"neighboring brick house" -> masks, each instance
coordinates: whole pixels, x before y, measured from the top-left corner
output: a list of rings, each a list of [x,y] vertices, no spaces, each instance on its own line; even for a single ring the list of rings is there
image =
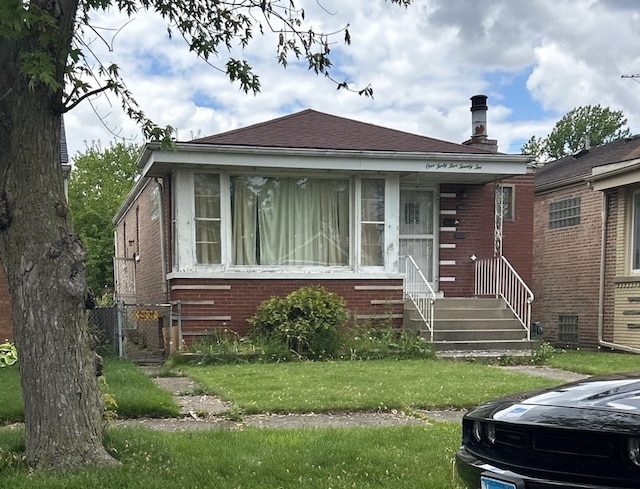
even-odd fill
[[[6,339],[11,340],[14,338],[10,296],[4,268],[0,259],[0,343]],[[68,155],[64,122],[61,123],[61,162],[63,170],[63,177],[65,180],[65,195],[67,191],[67,184],[71,166],[68,164]]]
[[[147,144],[138,162],[143,175],[116,214],[116,293],[119,300],[136,304],[172,303],[173,315],[162,318],[163,324],[179,322],[186,342],[215,329],[229,329],[243,335],[247,330],[247,318],[254,314],[260,302],[274,295],[283,295],[304,285],[319,284],[345,298],[354,318],[392,318],[398,325],[403,315],[404,254],[413,256],[436,292],[447,297],[471,297],[474,293],[474,257],[493,257],[495,246],[495,197],[498,183],[505,198],[502,250],[526,280],[531,280],[532,206],[533,177],[527,174],[527,157],[497,153],[497,142],[486,138],[486,96],[472,97],[472,138],[463,145],[434,139],[308,110],[251,126],[175,145],[173,150],[164,151],[156,144]]]
[[[534,318],[543,322],[544,338],[560,346],[594,348],[603,346],[621,349],[640,348],[640,311],[640,291],[638,287],[640,276],[640,253],[634,255],[634,204],[636,186],[640,180],[632,168],[640,159],[640,138],[632,137],[580,151],[576,154],[546,164],[536,171],[535,177],[533,286],[535,291]],[[624,180],[617,175],[625,172]]]
[[[603,250],[600,261],[602,277],[598,298],[602,311],[598,325],[600,345],[633,352],[640,353],[640,135],[625,140],[618,145],[613,145],[610,152],[616,151],[605,164],[593,168],[587,182],[594,192],[603,198],[604,232],[602,236]]]

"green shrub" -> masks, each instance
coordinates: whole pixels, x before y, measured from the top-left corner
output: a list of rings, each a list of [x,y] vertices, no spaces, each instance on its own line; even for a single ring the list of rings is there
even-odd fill
[[[556,349],[550,343],[546,342],[541,342],[536,350],[532,355],[532,362],[536,365],[544,365],[550,361],[556,353]]]
[[[387,326],[356,325],[344,332],[342,340],[342,355],[344,359],[359,360],[425,358],[434,358],[435,354],[426,339],[415,334],[415,332],[404,329]]]
[[[285,361],[291,359],[291,352],[282,344],[267,338],[258,338],[242,337],[232,331],[226,329],[214,332],[211,336],[196,343],[190,347],[186,355],[173,355],[172,364],[176,366],[181,364],[204,365],[232,364]]]
[[[284,298],[273,297],[261,303],[255,315],[247,320],[252,327],[251,337],[256,338],[272,339],[284,345],[301,357],[311,359],[332,358],[337,355],[340,345],[340,330],[346,321],[348,316],[345,300],[336,294],[328,291],[320,286],[307,286],[292,292]]]

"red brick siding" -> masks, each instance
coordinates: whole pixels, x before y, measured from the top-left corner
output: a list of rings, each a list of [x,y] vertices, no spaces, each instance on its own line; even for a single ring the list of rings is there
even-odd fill
[[[139,197],[127,211],[117,227],[116,256],[122,258],[131,258],[135,259],[129,264],[135,267],[136,294],[136,302],[140,304],[150,304],[167,303],[168,295],[163,289],[163,277],[162,272],[160,218],[151,220],[151,196],[157,184],[150,179]],[[162,347],[159,341],[158,324],[142,322],[137,326],[144,330],[150,347]],[[168,323],[168,316],[163,318],[163,323]],[[163,202],[165,197],[165,192],[161,191]],[[165,207],[165,223],[167,221]]]
[[[493,212],[494,200],[493,185],[441,185],[440,211],[447,211],[456,210],[455,216],[447,214],[440,214],[440,226],[444,227],[445,219],[456,218],[459,222],[454,231],[440,230],[440,244],[454,244],[456,248],[443,248],[439,250],[441,262],[454,260],[456,265],[446,265],[440,266],[440,278],[454,277],[455,281],[440,281],[440,289],[447,297],[471,297],[474,292],[474,265],[471,259],[472,255],[482,258],[493,256],[493,233],[494,225]],[[447,195],[457,195],[452,197]]]
[[[170,281],[171,301],[182,301],[182,322],[184,331],[211,331],[217,329],[230,329],[241,335],[248,331],[247,319],[253,315],[261,302],[274,296],[283,297],[302,286],[319,285],[344,298],[352,315],[375,315],[385,322],[393,315],[402,315],[403,305],[397,301],[402,301],[402,280],[365,280],[359,279],[335,280],[308,280],[274,279],[251,280],[239,279],[219,279],[201,280],[178,279]],[[189,321],[188,316],[206,316],[231,317],[229,319]],[[205,304],[189,304],[189,301],[213,301],[213,305]],[[183,289],[179,287],[201,285],[202,289]],[[391,322],[396,326],[401,325],[401,319],[397,318]],[[185,341],[189,342],[189,337],[186,333]],[[212,290],[212,286],[220,287]]]
[[[534,202],[534,174],[509,178],[503,181],[504,185],[514,185],[514,221],[503,221],[503,254],[509,261],[528,286],[532,288],[533,276],[533,224]]]
[[[440,190],[445,196],[441,198],[440,205],[441,210],[456,210],[456,215],[441,214],[440,225],[444,226],[444,219],[454,217],[460,221],[455,231],[440,231],[440,244],[456,244],[455,248],[443,248],[439,250],[441,260],[455,260],[456,266],[447,265],[440,267],[440,277],[456,277],[454,282],[440,282],[440,289],[448,297],[471,297],[474,293],[474,266],[470,256],[474,255],[479,258],[491,258],[494,254],[494,240],[495,218],[494,212],[495,192],[495,183],[483,185],[442,185]],[[514,185],[514,221],[504,221],[503,226],[503,254],[530,287],[532,282],[533,192],[533,174],[505,179],[504,184]],[[456,197],[447,196],[455,193]]]
[[[0,342],[2,342],[6,339],[13,340],[13,329],[11,305],[7,282],[4,270],[0,262]]]
[[[583,184],[574,187],[536,196],[534,210],[534,235],[533,288],[536,298],[533,307],[533,319],[542,321],[544,329],[544,337],[550,341],[558,343],[558,319],[560,315],[578,316],[579,331],[578,347],[597,347],[598,304],[601,227],[602,193],[590,190]],[[581,196],[581,221],[579,225],[555,229],[549,229],[549,203],[577,196]]]

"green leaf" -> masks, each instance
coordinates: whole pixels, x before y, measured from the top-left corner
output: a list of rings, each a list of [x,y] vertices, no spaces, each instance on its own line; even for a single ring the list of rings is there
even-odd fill
[[[18,360],[17,351],[14,344],[9,342],[4,343],[0,344],[0,368],[11,366],[15,364]]]

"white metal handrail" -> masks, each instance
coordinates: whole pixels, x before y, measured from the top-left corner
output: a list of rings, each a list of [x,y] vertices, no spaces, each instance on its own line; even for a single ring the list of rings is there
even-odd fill
[[[433,342],[433,330],[434,304],[436,296],[435,292],[411,255],[404,255],[405,263],[404,291],[405,297],[412,301],[425,324],[430,334],[430,341]]]
[[[508,306],[514,313],[527,332],[527,338],[531,339],[531,305],[534,299],[534,294],[503,255],[495,258],[485,259],[479,259],[475,261],[475,295],[480,296],[494,296],[503,298]]]

